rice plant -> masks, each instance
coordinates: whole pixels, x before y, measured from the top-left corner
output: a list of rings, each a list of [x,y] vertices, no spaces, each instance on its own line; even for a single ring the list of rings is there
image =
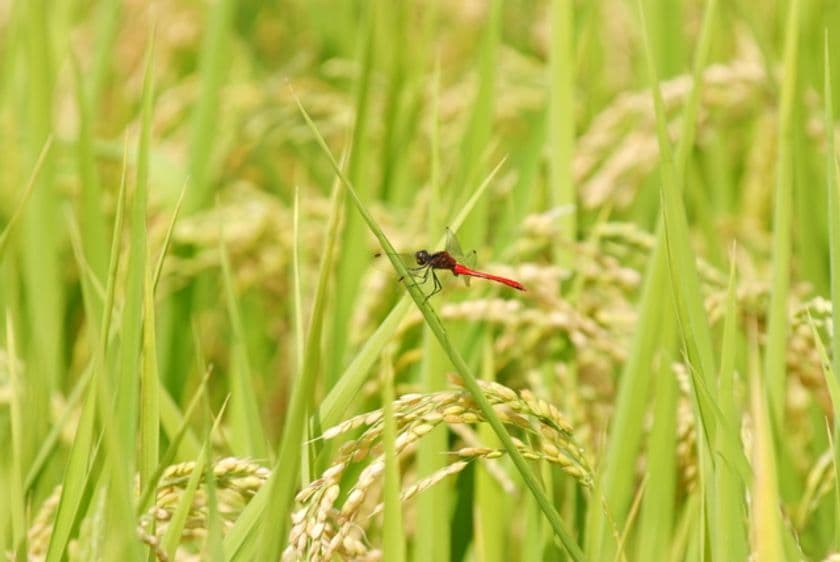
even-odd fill
[[[840,152],[835,108],[840,100],[840,5],[832,1],[605,0],[371,1],[55,2],[11,0],[0,7],[0,450],[0,552],[8,560],[201,560],[574,561],[840,560],[840,423],[834,413],[840,397],[840,269]],[[521,283],[525,292],[479,278],[463,284],[465,269],[419,271],[414,252],[445,250],[447,227],[478,255],[480,270]]]

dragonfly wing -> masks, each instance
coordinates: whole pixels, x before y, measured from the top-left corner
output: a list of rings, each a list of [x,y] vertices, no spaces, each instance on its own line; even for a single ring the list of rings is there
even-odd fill
[[[463,256],[461,263],[471,269],[475,269],[477,262],[477,251],[473,250]]]
[[[461,261],[464,255],[463,251],[457,238],[453,231],[447,227],[446,230],[446,243],[445,248],[448,253],[457,260]]]
[[[465,266],[470,269],[474,269],[476,265],[477,261],[477,253],[474,249],[463,256],[460,261]],[[462,277],[466,285],[469,286],[471,277],[464,275]]]
[[[476,253],[474,250],[465,255],[456,236],[452,230],[447,227],[446,232],[446,251],[460,263],[468,268],[473,269],[476,263]],[[469,286],[470,282],[470,276],[462,275],[465,285]]]

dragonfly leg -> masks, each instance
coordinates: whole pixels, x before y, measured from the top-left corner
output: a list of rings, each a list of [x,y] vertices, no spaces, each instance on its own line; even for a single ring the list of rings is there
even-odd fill
[[[407,268],[409,275],[412,279],[420,279],[422,276],[422,281],[418,283],[416,280],[413,284],[416,286],[426,282],[428,278],[428,272],[430,268],[426,265],[422,266]],[[407,276],[401,276],[398,280],[398,282],[402,282]]]
[[[437,279],[436,275],[431,267],[427,267],[423,275],[422,283],[423,285],[427,284],[429,276],[431,274],[433,281],[437,286]],[[428,299],[428,295],[424,301]]]
[[[430,269],[428,265],[419,265],[421,266],[407,268],[409,275],[414,278],[418,278],[423,277],[423,282],[427,281],[428,275],[428,270]],[[401,282],[406,276],[401,276],[398,281]]]
[[[437,284],[437,278],[433,272],[433,268],[427,265],[412,268],[408,268],[413,280],[412,285],[419,288],[427,284],[430,273]]]
[[[430,269],[434,285],[433,291],[424,298],[424,303],[430,299],[433,296],[442,290],[442,284],[439,279],[437,275]]]

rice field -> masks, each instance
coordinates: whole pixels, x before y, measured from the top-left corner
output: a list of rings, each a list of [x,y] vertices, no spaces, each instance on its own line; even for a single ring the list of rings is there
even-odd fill
[[[0,0],[0,553],[14,561],[608,561],[840,561],[840,418],[840,314],[840,153],[835,108],[840,106],[840,3],[833,0],[641,0],[279,1]],[[447,227],[478,256],[477,269],[521,283],[526,291],[444,270],[414,272],[413,252],[444,250]]]

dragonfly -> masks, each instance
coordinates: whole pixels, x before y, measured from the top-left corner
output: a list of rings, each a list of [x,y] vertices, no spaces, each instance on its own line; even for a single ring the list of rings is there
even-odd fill
[[[410,275],[424,284],[431,278],[434,286],[432,292],[425,296],[426,301],[442,290],[442,284],[438,276],[438,271],[447,270],[457,277],[462,275],[467,285],[469,283],[469,279],[473,277],[493,281],[521,291],[526,291],[525,287],[517,281],[511,279],[474,269],[476,254],[475,250],[465,255],[454,233],[447,227],[445,250],[430,252],[424,249],[416,251],[413,255],[413,261],[417,264],[407,268]]]

